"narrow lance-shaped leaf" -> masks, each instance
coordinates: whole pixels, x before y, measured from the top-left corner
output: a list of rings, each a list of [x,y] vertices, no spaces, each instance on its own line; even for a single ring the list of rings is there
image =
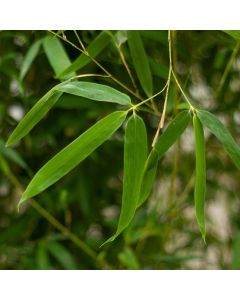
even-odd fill
[[[198,112],[197,110],[197,115],[200,120],[204,126],[208,128],[212,134],[214,134],[218,140],[222,143],[225,150],[232,160],[238,169],[240,169],[240,147],[234,140],[232,136],[228,130],[218,119],[218,118],[211,113],[206,111],[200,110]]]
[[[86,49],[92,58],[95,58],[98,54],[104,50],[109,43],[111,39],[111,37],[105,32],[101,32],[90,44]],[[72,72],[79,70],[91,62],[91,60],[87,55],[83,54],[81,54],[71,65],[57,74],[57,77],[60,78],[67,75]]]
[[[48,59],[48,60],[54,71],[55,75],[57,75],[58,74],[71,65],[71,62],[60,40],[57,38],[53,36],[48,36],[44,38],[43,43],[44,50]],[[67,76],[62,76],[59,78],[63,79],[67,79],[72,77],[76,75],[74,72],[70,72]]]
[[[23,62],[21,66],[20,73],[20,79],[22,80],[24,78],[28,71],[32,63],[36,57],[39,51],[40,47],[42,43],[42,39],[40,40],[38,40],[34,43],[32,45],[27,52],[25,57],[24,58]]]
[[[64,84],[60,85],[56,88],[59,91],[67,93],[78,96],[85,97],[85,98],[97,101],[102,101],[116,103],[123,105],[129,105],[131,104],[131,100],[129,96],[125,94],[120,92],[113,88],[105,85],[93,83],[91,82],[82,82],[74,81],[76,82],[69,81]]]
[[[64,92],[75,95],[84,97],[91,100],[118,103],[122,105],[131,105],[131,100],[129,96],[114,89],[110,87],[104,85],[87,82],[83,82],[71,81],[68,80],[59,84],[54,87],[42,97],[24,117],[17,126],[9,138],[7,142],[7,146],[15,143],[29,133],[32,128],[40,121],[55,104],[59,99]]]
[[[76,139],[62,150],[41,168],[33,178],[29,184],[27,188],[23,194],[19,204],[32,197],[40,193],[53,184],[69,172],[88,156],[98,147],[112,135],[122,124],[126,117],[127,111],[118,111],[111,114],[99,121],[82,134]]]
[[[139,200],[138,206],[142,205],[149,196],[151,192],[154,182],[156,175],[158,160],[162,158],[167,151],[176,141],[181,135],[187,127],[190,120],[190,111],[183,111],[176,116],[171,122],[166,129],[160,136],[157,143],[150,153],[144,167],[144,173],[141,186],[141,190]]]
[[[133,63],[134,66],[139,80],[144,91],[149,98],[152,94],[153,92],[153,88],[152,77],[151,72],[147,55],[145,51],[143,43],[141,39],[141,37],[138,31],[129,31],[127,32],[128,38],[128,42]]]
[[[196,168],[195,185],[194,195],[195,207],[195,211],[197,220],[202,236],[203,240],[205,241],[206,232],[205,229],[205,205],[206,183],[206,167],[205,148],[205,144],[203,127],[199,119],[195,113],[193,119],[194,134],[195,144]]]
[[[140,117],[135,114],[133,114],[129,119],[127,123],[125,135],[124,148],[124,168],[123,185],[122,204],[120,216],[117,231],[114,236],[111,237],[103,244],[113,241],[129,224],[134,216],[138,201],[139,198],[140,186],[143,173],[144,164],[147,156],[147,137],[146,130],[144,122]]]
[[[33,127],[41,120],[52,107],[58,100],[62,94],[62,92],[58,91],[54,91],[54,89],[52,89],[41,98],[33,107],[24,117],[19,123],[13,132],[10,136],[7,142],[7,146],[14,144],[30,132]]]

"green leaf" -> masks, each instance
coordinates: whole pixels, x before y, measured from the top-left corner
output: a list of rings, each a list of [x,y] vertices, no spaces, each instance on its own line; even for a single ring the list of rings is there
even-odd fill
[[[128,43],[130,50],[131,55],[136,72],[139,80],[143,89],[148,97],[152,96],[153,90],[152,76],[151,72],[147,55],[145,51],[143,43],[141,39],[141,37],[138,31],[129,31],[127,32],[128,36]]]
[[[126,117],[127,113],[126,111],[118,111],[111,114],[99,121],[82,134],[76,139],[62,150],[41,168],[33,178],[29,184],[27,188],[23,194],[19,204],[32,197],[40,193],[53,184],[69,172],[88,156],[98,147],[104,142],[121,126],[124,121]]]
[[[56,91],[52,89],[43,96],[33,107],[24,117],[19,123],[9,138],[6,145],[8,146],[14,144],[30,132],[33,127],[42,119],[51,108],[58,100],[62,94],[62,92]]]
[[[109,43],[111,39],[110,35],[105,32],[101,32],[90,44],[86,49],[92,58],[98,57],[96,56],[103,51]],[[92,61],[88,56],[82,53],[71,65],[64,69],[58,72],[57,77],[60,78],[69,74],[70,73],[81,69],[87,65]]]
[[[16,150],[10,148],[6,148],[5,146],[5,142],[0,138],[0,153],[2,153],[5,157],[14,162],[21,167],[25,169],[28,169],[28,167],[26,163],[21,157]]]
[[[141,186],[140,195],[138,203],[138,207],[142,205],[146,200],[149,196],[151,192],[154,182],[156,175],[159,157],[158,153],[155,148],[153,148],[150,153],[145,163],[144,170],[144,174],[142,180]]]
[[[38,40],[34,43],[32,45],[27,52],[25,57],[21,66],[20,73],[20,79],[23,80],[23,79],[27,73],[32,63],[36,57],[39,51],[40,47],[42,43],[42,39]]]
[[[195,211],[197,220],[203,240],[205,241],[206,232],[205,227],[205,205],[206,183],[206,167],[205,148],[205,144],[203,127],[199,119],[195,113],[193,119],[194,134],[195,144],[196,168],[195,183],[194,197],[195,205]]]
[[[239,40],[240,40],[240,30],[224,30],[224,32],[228,34],[234,38],[234,39]]]
[[[176,141],[179,138],[186,128],[189,122],[190,118],[190,111],[183,111],[177,115],[171,122],[166,129],[160,136],[155,146],[151,151],[146,161],[144,168],[144,174],[142,179],[140,195],[139,199],[138,206],[142,205],[150,195],[154,181],[156,176],[158,159],[159,161],[167,151]]]
[[[110,237],[104,244],[112,241],[128,226],[132,219],[134,215],[136,210],[139,197],[141,180],[142,179],[144,164],[146,160],[147,156],[147,135],[145,125],[143,120],[138,116],[134,113],[129,119],[127,123],[125,136],[124,147],[124,168],[123,185],[122,206],[118,226],[117,231],[114,236]]]
[[[59,74],[61,72],[71,65],[71,62],[60,40],[57,38],[53,36],[48,36],[43,39],[43,44],[44,50],[48,59],[48,60],[54,71],[55,75]],[[61,79],[68,79],[76,75],[75,73],[71,71],[66,75],[68,76],[60,76]]]
[[[61,266],[67,270],[72,270],[77,269],[77,266],[73,256],[68,250],[68,249],[59,243],[55,242],[51,242],[46,245],[48,250],[55,259],[59,262]]]
[[[240,147],[234,140],[232,136],[226,127],[218,120],[216,116],[209,112],[201,110],[199,110],[198,112],[197,110],[197,115],[203,125],[208,128],[211,133],[215,135],[218,140],[222,143],[225,150],[232,160],[238,169],[240,169]]]
[[[67,93],[78,96],[85,97],[85,98],[97,101],[111,102],[116,103],[123,105],[129,105],[131,104],[131,100],[129,96],[116,90],[111,87],[105,85],[93,83],[91,82],[80,82],[77,81],[73,82],[65,82],[67,83],[61,85],[56,88],[59,91]]]

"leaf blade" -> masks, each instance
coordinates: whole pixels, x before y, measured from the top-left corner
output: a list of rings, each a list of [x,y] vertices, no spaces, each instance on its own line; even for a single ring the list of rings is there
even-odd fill
[[[150,67],[147,55],[140,35],[138,31],[129,31],[127,32],[128,38],[128,43],[130,50],[131,55],[136,72],[139,80],[144,91],[148,97],[152,96],[153,91],[153,87],[152,76]]]
[[[27,52],[24,58],[23,62],[21,66],[20,73],[20,79],[23,80],[23,79],[27,73],[32,63],[36,57],[39,51],[42,44],[42,39],[40,40],[38,40],[33,44],[32,45]]]
[[[156,176],[158,159],[161,159],[166,152],[176,141],[181,135],[187,127],[190,120],[190,115],[189,111],[183,111],[177,115],[171,122],[166,129],[159,138],[157,143],[150,153],[146,161],[144,168],[144,172],[141,187],[140,195],[138,205],[138,207],[144,203],[149,196],[151,192],[154,181]]]
[[[195,211],[197,220],[203,240],[205,241],[206,234],[205,223],[205,206],[206,184],[206,167],[205,148],[205,144],[204,133],[202,124],[196,114],[193,115],[193,120],[195,147],[196,166],[195,187],[194,191]]]
[[[211,133],[215,135],[217,139],[221,142],[225,150],[231,159],[238,169],[240,169],[240,146],[236,143],[231,134],[228,130],[218,119],[218,118],[211,113],[206,111],[200,110],[198,112],[197,110],[197,115],[203,125],[208,128]]]
[[[117,230],[115,234],[106,241],[103,245],[114,240],[128,225],[131,221],[134,215],[137,206],[140,189],[141,180],[143,173],[144,164],[147,157],[147,137],[146,128],[144,122],[140,117],[135,114],[133,114],[129,119],[127,123],[125,136],[124,147],[124,169],[123,184],[122,205]]]
[[[57,38],[53,36],[46,36],[43,40],[43,47],[49,62],[53,69],[56,76],[58,74],[71,65],[71,62],[60,40]],[[59,78],[61,79],[68,79],[76,75],[75,72],[70,72],[66,75]]]
[[[56,90],[74,95],[97,101],[102,101],[116,103],[123,105],[129,105],[131,104],[131,100],[129,96],[125,94],[120,92],[113,88],[105,85],[89,82],[81,82],[75,81],[77,82],[66,82],[65,84],[59,85],[56,89]]]
[[[62,94],[62,92],[56,91],[53,89],[48,92],[33,106],[18,124],[10,136],[7,141],[6,146],[9,146],[15,143],[21,139],[31,131],[31,130],[45,115],[58,100]]]
[[[100,120],[77,138],[71,143],[63,149],[44,165],[35,175],[29,184],[27,188],[23,194],[19,204],[32,197],[35,196],[53,184],[69,172],[75,167],[89,155],[106,140],[121,126],[124,121],[126,117],[127,112],[123,111],[117,111]]]

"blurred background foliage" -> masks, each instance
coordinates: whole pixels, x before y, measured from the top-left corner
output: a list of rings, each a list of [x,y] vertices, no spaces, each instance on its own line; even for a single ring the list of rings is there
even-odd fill
[[[17,211],[17,206],[22,188],[26,187],[32,176],[48,160],[81,133],[102,117],[117,108],[117,105],[101,102],[88,101],[71,95],[63,95],[60,100],[42,121],[20,142],[11,148],[5,148],[5,142],[21,118],[41,96],[59,82],[43,46],[37,46],[36,56],[27,71],[23,71],[23,63],[30,46],[52,33],[41,31],[0,31],[0,269],[215,269],[240,269],[240,263],[240,189],[239,172],[229,159],[216,139],[206,131],[207,149],[207,246],[203,243],[195,219],[193,197],[195,160],[193,134],[191,125],[178,142],[159,163],[157,180],[150,198],[138,211],[129,228],[114,242],[100,249],[102,243],[115,232],[121,204],[123,153],[123,127],[75,169],[53,186]],[[238,142],[240,142],[240,65],[239,46],[236,40],[222,31],[178,31],[173,33],[173,48],[174,68],[187,93],[199,107],[215,113],[225,124]],[[159,91],[165,84],[168,74],[168,52],[167,31],[140,31],[151,69],[154,93]],[[132,88],[131,81],[121,60],[116,42],[112,37],[117,32],[109,31],[103,47],[95,58],[120,81]],[[120,31],[117,42],[139,88],[140,85],[134,69],[124,31]],[[173,81],[166,115],[171,118],[181,106],[181,96]],[[159,122],[159,116],[144,112],[140,112],[147,125],[150,145]],[[99,35],[101,31],[77,31],[86,47]],[[98,82],[109,85],[121,91],[127,92],[109,78],[94,77],[81,80]],[[76,74],[104,73],[91,61],[80,69]],[[79,57],[79,51],[61,39],[62,45],[72,62]],[[73,31],[59,31],[60,36],[78,45],[78,41]],[[154,101],[161,112],[164,99],[162,95]],[[140,87],[138,93],[146,98]]]

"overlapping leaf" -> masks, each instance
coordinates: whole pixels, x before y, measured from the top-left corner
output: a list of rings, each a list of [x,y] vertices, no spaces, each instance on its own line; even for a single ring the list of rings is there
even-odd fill
[[[141,186],[141,190],[138,205],[139,207],[147,199],[150,194],[155,179],[157,168],[157,163],[159,159],[161,159],[168,149],[172,146],[185,130],[190,120],[190,111],[183,111],[176,116],[174,120],[170,123],[166,129],[160,136],[157,143],[150,153],[144,167],[144,173]]]

